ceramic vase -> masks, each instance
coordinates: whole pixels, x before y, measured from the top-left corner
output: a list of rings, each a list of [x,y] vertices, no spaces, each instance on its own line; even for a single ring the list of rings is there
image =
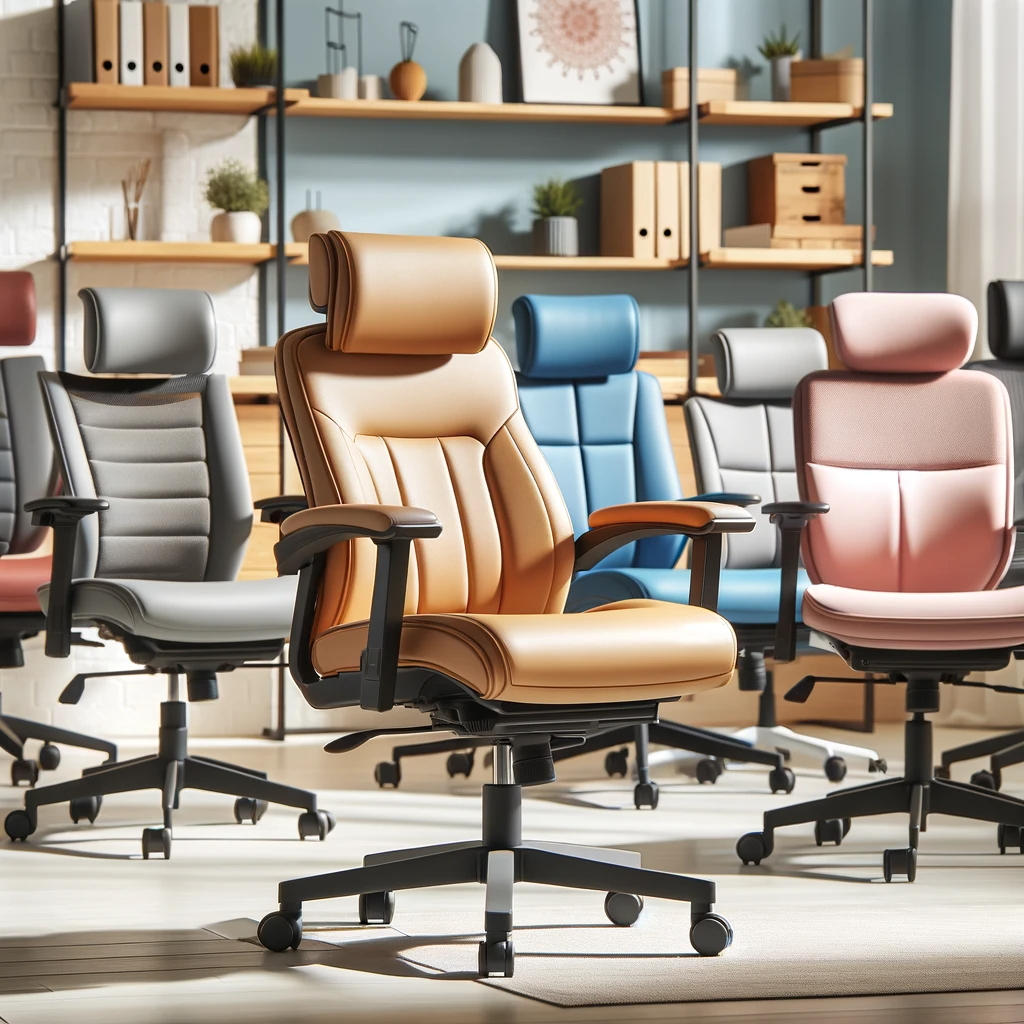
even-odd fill
[[[355,67],[348,67],[337,73],[331,73],[318,76],[317,83],[317,96],[325,98],[333,98],[349,100],[357,99],[359,92],[359,83],[358,72]]]
[[[563,216],[535,220],[533,224],[533,255],[574,257],[578,255],[578,222],[576,218]]]
[[[378,75],[370,74],[366,74],[359,79],[358,88],[358,98],[365,100],[379,100],[383,98],[383,79]]]
[[[465,102],[499,104],[503,103],[501,62],[493,49],[486,42],[479,42],[470,47],[463,56],[459,66],[459,100]]]
[[[793,61],[802,59],[802,54],[798,52],[797,54],[774,57],[771,61],[771,97],[773,102],[788,102],[791,98],[791,66]]]
[[[389,83],[392,92],[397,99],[409,101],[419,101],[426,91],[427,83],[427,76],[422,66],[414,61],[410,60],[397,63],[390,72]]]
[[[326,210],[311,210],[307,209],[296,215],[291,222],[291,229],[294,240],[305,244],[313,233],[325,233],[332,230],[340,230],[340,223],[336,215]]]
[[[225,242],[249,244],[259,244],[262,236],[262,221],[258,215],[250,211],[242,212],[220,212],[211,220],[211,241],[216,242]]]

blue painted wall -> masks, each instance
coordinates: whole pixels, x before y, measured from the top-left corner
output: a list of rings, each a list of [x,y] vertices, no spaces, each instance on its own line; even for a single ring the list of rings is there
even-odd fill
[[[345,230],[401,233],[475,235],[501,253],[529,253],[531,186],[554,175],[578,180],[588,201],[581,215],[581,252],[597,252],[598,176],[602,167],[637,159],[686,159],[686,125],[659,127],[287,119],[287,219],[305,207],[307,189],[322,192],[323,207],[337,213]],[[897,116],[876,126],[876,245],[896,250],[895,267],[876,270],[876,287],[888,290],[939,290],[945,287],[950,25],[951,0],[887,0],[875,4],[876,99],[894,102]],[[506,100],[518,99],[518,66],[514,0],[363,0],[363,71],[385,76],[399,58],[398,22],[409,19],[420,27],[415,57],[428,71],[428,99],[457,99],[457,63],[472,42],[488,40],[503,62]],[[641,303],[644,349],[682,348],[688,333],[685,272],[504,272],[500,277],[501,302],[496,335],[506,345],[513,336],[510,305],[523,292],[576,293],[630,291]],[[762,37],[784,22],[809,45],[809,0],[701,0],[701,66],[739,65],[751,71],[750,98],[769,98],[768,72],[756,48]],[[780,297],[803,306],[812,300],[809,277],[792,273],[706,271],[700,275],[702,337],[721,325],[757,325]],[[724,164],[724,225],[746,224],[745,161],[771,151],[806,151],[809,140],[805,131],[712,126],[701,128],[701,158]],[[646,102],[659,104],[661,69],[687,62],[687,4],[682,0],[639,0]],[[322,3],[289,4],[285,60],[288,84],[311,86],[325,69]],[[824,0],[825,52],[851,45],[861,54],[860,4],[855,0]],[[849,154],[847,219],[860,218],[860,127],[849,126],[823,133],[823,150]],[[317,318],[307,305],[305,271],[289,270],[287,324],[292,328]],[[859,287],[860,273],[849,272],[824,278],[823,299]],[[359,0],[348,0],[347,9],[359,9]]]

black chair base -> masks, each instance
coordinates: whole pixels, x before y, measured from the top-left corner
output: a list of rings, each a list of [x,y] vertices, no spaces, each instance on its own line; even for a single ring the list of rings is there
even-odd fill
[[[972,784],[999,791],[1002,785],[1002,770],[1007,767],[1024,762],[1024,730],[1017,730],[948,750],[941,755],[941,766],[936,768],[936,776],[947,779],[950,777],[950,767],[955,763],[990,755],[990,766],[988,770],[980,770],[973,773],[971,777]]]
[[[285,881],[279,887],[280,909],[266,916],[259,925],[258,938],[265,948],[275,952],[298,947],[302,937],[302,906],[305,901],[359,895],[360,923],[391,923],[397,890],[474,882],[486,884],[484,938],[479,947],[478,970],[481,975],[511,976],[514,968],[513,929],[513,883],[520,881],[607,892],[604,909],[611,923],[627,927],[637,920],[643,908],[643,897],[655,897],[691,903],[690,943],[700,955],[718,955],[732,942],[732,928],[725,919],[713,913],[716,885],[710,881],[641,868],[639,854],[625,851],[585,848],[564,844],[523,842],[521,834],[521,787],[507,782],[483,786],[483,840],[373,854],[364,858],[363,867]]]
[[[163,827],[144,829],[142,837],[143,858],[155,854],[170,858],[173,810],[178,807],[182,789],[195,789],[235,796],[234,815],[237,822],[249,821],[255,824],[271,802],[304,809],[298,820],[299,838],[316,837],[322,840],[334,826],[333,815],[318,808],[316,794],[268,780],[264,772],[187,754],[187,704],[176,699],[162,702],[158,754],[86,769],[80,779],[27,791],[24,809],[12,811],[5,820],[5,831],[11,840],[25,840],[36,831],[38,807],[68,801],[72,821],[96,820],[104,795],[152,789],[162,792]]]
[[[60,765],[60,750],[55,744],[99,751],[107,754],[105,764],[115,763],[117,756],[117,745],[102,739],[49,725],[6,715],[0,713],[0,748],[15,758],[11,768],[12,785],[17,786],[24,783],[34,787],[40,770],[54,770]],[[27,740],[40,740],[43,744],[36,759],[25,758],[24,745]]]

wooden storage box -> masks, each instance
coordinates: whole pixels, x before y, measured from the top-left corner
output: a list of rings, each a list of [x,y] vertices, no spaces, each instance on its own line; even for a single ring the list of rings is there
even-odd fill
[[[701,68],[698,72],[698,102],[707,102],[713,100],[734,100],[746,98],[740,94],[741,87],[737,70],[726,68]],[[662,102],[664,107],[675,110],[689,109],[689,70],[686,66],[664,70],[662,80],[663,95]]]
[[[794,61],[791,66],[791,100],[795,102],[833,102],[848,103],[858,108],[864,105],[864,68],[862,58],[839,60],[810,60]]]
[[[843,224],[845,220],[845,178],[846,156],[833,154],[776,153],[751,161],[748,165],[748,217],[751,223],[784,224]]]
[[[856,224],[773,224],[764,223],[728,228],[724,234],[725,247],[795,249],[830,249],[861,250],[864,227]]]

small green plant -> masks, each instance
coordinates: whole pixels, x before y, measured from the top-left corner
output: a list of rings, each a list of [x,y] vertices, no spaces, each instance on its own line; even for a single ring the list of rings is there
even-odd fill
[[[232,79],[236,87],[242,88],[252,85],[268,85],[276,82],[277,74],[277,55],[275,50],[270,50],[255,42],[250,47],[242,46],[232,49],[230,53],[230,66]]]
[[[228,212],[252,212],[261,216],[269,204],[268,184],[257,177],[255,173],[246,169],[237,159],[229,159],[209,171],[204,195],[206,200],[213,208]]]
[[[799,51],[799,33],[789,39],[784,23],[777,35],[767,35],[762,43],[758,48],[762,56],[767,60],[785,56],[796,56]]]
[[[584,200],[575,184],[555,178],[535,186],[533,196],[533,214],[536,219],[545,219],[553,217],[574,217],[583,205]]]
[[[764,326],[768,328],[798,328],[811,327],[812,323],[808,317],[805,310],[796,308],[788,300],[780,300],[764,322]]]

